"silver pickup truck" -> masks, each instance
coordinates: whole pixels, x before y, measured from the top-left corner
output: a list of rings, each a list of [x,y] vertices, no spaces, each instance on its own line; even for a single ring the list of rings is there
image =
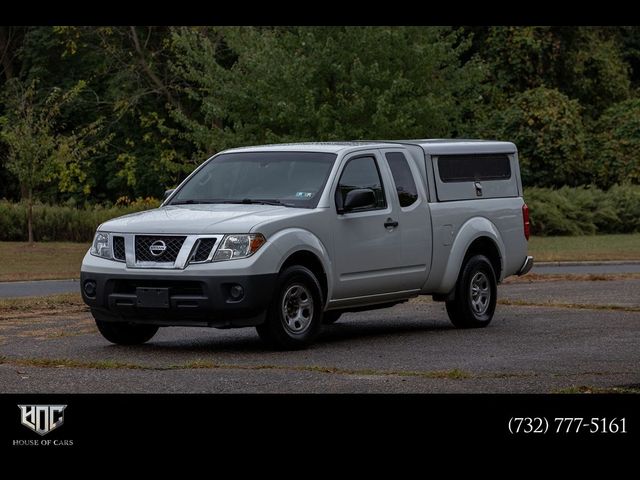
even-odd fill
[[[160,208],[116,218],[100,225],[81,267],[81,291],[104,338],[118,344],[140,344],[152,338],[160,326],[256,327],[259,336],[275,348],[294,349],[311,344],[324,324],[336,322],[342,313],[388,307],[419,295],[432,295],[436,301],[445,301],[448,316],[457,328],[486,327],[495,313],[498,285],[506,276],[526,274],[534,262],[527,254],[529,231],[528,209],[523,200],[516,145],[508,142],[469,140],[408,140],[286,144],[241,148],[224,151],[207,160],[174,190],[168,191]]]

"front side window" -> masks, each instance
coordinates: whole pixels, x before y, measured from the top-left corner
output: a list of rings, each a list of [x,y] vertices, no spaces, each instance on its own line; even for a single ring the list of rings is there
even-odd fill
[[[212,160],[196,173],[178,192],[171,200],[171,205],[198,203],[254,203],[279,204],[292,207],[312,208],[316,207],[336,158],[336,154],[328,153],[302,152],[245,152],[222,154]]]
[[[386,208],[386,201],[379,171],[375,159],[367,156],[355,158],[348,161],[341,175],[336,193],[336,202],[338,209],[342,208],[348,192],[355,189],[369,189],[373,190],[375,198],[375,205],[374,209],[379,209]]]
[[[417,188],[409,165],[404,155],[399,152],[388,152],[385,156],[391,171],[396,188],[400,205],[402,207],[406,207],[412,205],[418,198]]]

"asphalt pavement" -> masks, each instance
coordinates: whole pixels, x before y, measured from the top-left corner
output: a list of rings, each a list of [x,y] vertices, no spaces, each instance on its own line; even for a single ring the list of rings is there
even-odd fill
[[[595,388],[640,388],[640,279],[606,281],[544,281],[509,283],[500,287],[501,300],[492,324],[486,329],[458,330],[450,326],[442,303],[433,303],[427,296],[389,309],[343,315],[337,324],[326,327],[315,345],[303,351],[277,352],[265,349],[253,329],[221,330],[198,328],[163,328],[147,345],[128,347],[111,345],[99,335],[88,311],[15,312],[0,320],[0,392],[131,392],[275,392],[411,392],[422,393],[561,392],[584,386]]]
[[[72,279],[68,280],[50,280],[30,281],[0,282],[0,298],[10,298],[34,296],[39,296],[80,292],[79,279]]]

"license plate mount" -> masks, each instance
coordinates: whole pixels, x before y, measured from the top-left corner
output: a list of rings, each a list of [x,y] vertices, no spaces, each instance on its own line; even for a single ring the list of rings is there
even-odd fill
[[[169,288],[160,288],[138,287],[136,290],[137,301],[136,302],[136,306],[142,308],[169,308]]]

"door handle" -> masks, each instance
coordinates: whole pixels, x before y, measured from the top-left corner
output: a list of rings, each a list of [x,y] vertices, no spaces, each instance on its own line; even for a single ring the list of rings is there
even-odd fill
[[[396,221],[394,221],[390,218],[388,218],[384,224],[385,228],[393,228],[398,227],[399,223]]]

